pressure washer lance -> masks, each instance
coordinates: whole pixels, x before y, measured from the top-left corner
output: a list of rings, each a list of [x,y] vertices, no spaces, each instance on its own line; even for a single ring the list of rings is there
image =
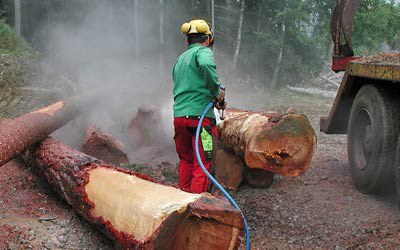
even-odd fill
[[[225,109],[222,109],[218,111],[220,115],[220,120],[224,120],[225,118]],[[223,103],[222,104],[223,106]]]
[[[218,110],[218,111],[220,115],[220,120],[224,120],[225,118],[225,109],[220,109],[222,110]],[[222,83],[220,83],[220,90],[221,88],[224,92],[226,89],[226,88],[224,84]],[[219,105],[222,107],[224,104],[224,100],[221,101],[223,102],[219,102]]]

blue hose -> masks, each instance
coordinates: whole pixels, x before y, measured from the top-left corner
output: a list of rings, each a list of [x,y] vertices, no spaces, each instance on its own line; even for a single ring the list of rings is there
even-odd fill
[[[209,109],[213,107],[213,102],[210,102],[206,107],[199,121],[196,132],[195,143],[195,151],[198,162],[203,171],[212,182],[221,191],[234,207],[239,210],[243,218],[244,226],[246,237],[246,250],[250,250],[250,236],[248,224],[244,214],[235,201],[229,194],[221,185],[208,171],[205,167],[201,159],[201,157],[199,151],[199,138],[203,120],[204,120],[205,116]]]

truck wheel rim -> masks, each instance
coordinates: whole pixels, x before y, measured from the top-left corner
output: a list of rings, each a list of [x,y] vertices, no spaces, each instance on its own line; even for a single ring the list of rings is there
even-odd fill
[[[358,113],[356,119],[357,123],[354,129],[355,135],[354,139],[355,155],[355,159],[357,163],[356,166],[361,170],[366,169],[371,156],[373,143],[372,127],[371,118],[369,112],[365,109],[361,109]]]

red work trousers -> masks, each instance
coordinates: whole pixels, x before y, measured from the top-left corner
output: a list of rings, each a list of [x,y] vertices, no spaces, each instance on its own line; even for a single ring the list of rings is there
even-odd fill
[[[179,188],[185,191],[195,193],[207,192],[210,182],[208,178],[202,170],[197,160],[195,152],[195,137],[197,125],[198,125],[199,119],[190,117],[176,117],[174,120],[175,139],[176,149],[180,160],[178,169],[179,181]],[[203,164],[210,173],[211,165],[211,160],[206,159],[200,137],[199,140],[199,151]],[[218,138],[217,128],[215,124],[211,124],[211,120],[206,117],[203,121],[202,126],[211,128],[212,136]]]

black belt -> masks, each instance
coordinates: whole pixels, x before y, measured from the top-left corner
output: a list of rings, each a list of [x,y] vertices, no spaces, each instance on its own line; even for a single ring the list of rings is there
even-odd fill
[[[186,119],[199,120],[200,120],[201,116],[185,116]],[[210,121],[211,126],[212,126],[216,125],[216,120],[215,118],[211,118],[207,117]]]
[[[201,117],[199,116],[185,116],[185,118],[190,119],[200,120]]]

